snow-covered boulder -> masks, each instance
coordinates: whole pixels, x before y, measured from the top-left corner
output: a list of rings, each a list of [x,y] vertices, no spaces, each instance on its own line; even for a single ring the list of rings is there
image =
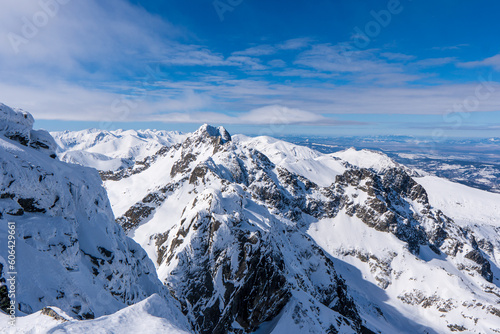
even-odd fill
[[[31,114],[20,109],[13,109],[0,102],[0,135],[10,139],[16,141],[25,146],[31,146],[47,153],[53,158],[55,158],[56,143],[47,131],[41,130],[33,130],[34,119]]]

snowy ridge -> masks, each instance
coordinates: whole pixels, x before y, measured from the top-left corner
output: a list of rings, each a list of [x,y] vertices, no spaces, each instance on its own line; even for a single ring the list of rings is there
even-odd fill
[[[129,167],[137,160],[141,160],[155,153],[163,146],[169,146],[182,140],[186,136],[177,132],[173,132],[150,130],[120,130],[110,131],[94,129],[88,129],[90,130],[54,132],[51,133],[55,140],[58,146],[57,152],[61,160],[72,163],[90,167],[105,171]]]
[[[55,312],[46,312],[47,309],[42,310],[18,319],[16,327],[17,331],[21,333],[56,333],[60,332],[69,333],[122,333],[126,334],[145,333],[155,333],[186,334],[191,333],[183,315],[179,310],[166,302],[165,298],[155,294],[146,299],[109,315],[90,320],[80,321],[73,319],[67,315],[61,310],[55,307],[50,308]],[[0,330],[3,333],[8,333],[10,329],[8,325],[3,325],[0,317]]]
[[[167,296],[161,283],[158,279],[153,264],[139,245],[125,235],[123,231],[115,222],[106,193],[96,170],[57,161],[47,154],[46,148],[33,145],[32,115],[13,111],[2,106],[2,112],[11,114],[2,120],[3,132],[0,136],[0,164],[2,172],[0,176],[0,239],[7,240],[8,229],[7,222],[16,223],[16,275],[18,315],[31,314],[47,306],[55,306],[74,319],[90,319],[115,312],[124,307],[138,302],[157,292],[171,302],[173,307],[178,304]],[[8,256],[6,247],[0,250],[0,283],[5,283]],[[0,301],[10,302],[5,289],[0,289]],[[12,136],[14,129],[19,136]],[[45,131],[42,136],[51,137]],[[2,313],[1,321],[7,321]]]
[[[326,332],[330,327],[341,332],[358,332],[362,327],[381,332],[403,332],[412,327],[411,333],[441,332],[463,327],[476,333],[492,332],[497,314],[495,294],[500,293],[498,286],[498,244],[487,241],[498,237],[498,231],[490,228],[488,240],[483,237],[480,230],[454,224],[452,211],[430,201],[426,189],[418,184],[418,174],[377,152],[348,150],[333,156],[267,137],[251,138],[239,135],[226,142],[214,127],[205,125],[180,144],[170,147],[145,170],[125,178],[108,179],[105,183],[118,221],[155,261],[159,275],[184,306],[197,332],[237,332],[238,328],[248,331],[260,326],[276,333],[307,328],[314,332]],[[261,310],[270,320],[234,311],[233,305],[242,303],[239,291],[245,291],[246,300],[252,300],[253,289],[246,290],[248,280],[258,280],[251,265],[255,259],[278,290],[260,292]],[[328,290],[335,286],[345,286],[344,305],[353,300],[353,306],[343,310],[328,302]],[[488,225],[499,223],[498,214],[492,206]],[[327,313],[305,316],[312,304]],[[343,316],[349,319],[350,329],[338,327]],[[443,288],[454,285],[456,293],[446,293]],[[290,315],[298,327],[286,325]],[[198,317],[199,312],[208,312],[211,316]],[[274,259],[270,263],[260,262],[264,259]],[[311,323],[308,318],[324,320]],[[313,255],[305,249],[317,249]],[[198,295],[188,291],[206,291]],[[287,305],[272,309],[271,305]],[[335,265],[329,264],[330,255]]]
[[[328,186],[335,182],[335,177],[343,173],[346,169],[345,163],[340,160],[322,154],[309,148],[292,144],[266,136],[254,137],[249,137],[241,135],[236,135],[234,141],[238,144],[256,149],[264,154],[275,164],[283,167],[292,172],[305,177],[319,185],[324,186]]]

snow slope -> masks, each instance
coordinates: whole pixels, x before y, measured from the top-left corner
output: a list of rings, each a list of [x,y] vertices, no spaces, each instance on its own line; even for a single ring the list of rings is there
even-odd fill
[[[154,294],[144,300],[135,304],[122,309],[110,315],[100,317],[95,319],[82,321],[71,318],[60,309],[53,307],[51,309],[62,318],[57,319],[43,311],[39,311],[24,317],[18,318],[15,330],[7,324],[7,316],[0,314],[0,332],[5,333],[109,333],[121,333],[125,334],[148,333],[189,334],[190,330],[187,326],[184,315],[176,308],[166,302],[165,298],[161,297],[156,294]]]
[[[94,129],[75,131],[51,132],[58,146],[57,152],[61,160],[94,168],[105,171],[110,170],[116,170],[121,168],[128,167],[136,160],[141,160],[155,153],[163,146],[169,146],[182,140],[186,136],[177,132],[173,132],[150,130],[120,130],[110,131]]]
[[[468,226],[476,224],[500,227],[500,194],[488,192],[483,190],[473,188],[435,176],[427,176],[416,178],[418,182],[424,186],[428,192],[430,201],[433,206],[438,208],[451,217],[458,223],[463,226]]]
[[[301,175],[321,186],[328,186],[335,182],[335,177],[346,170],[340,159],[336,159],[303,146],[299,146],[269,137],[265,136],[255,137],[250,137],[242,135],[236,135],[234,140],[238,144],[256,149],[264,154],[274,163],[285,168],[291,172]]]
[[[55,144],[47,132],[32,130],[33,119],[29,114],[0,105],[2,116],[0,123],[0,238],[4,246],[9,234],[8,221],[15,225],[15,245],[16,259],[15,268],[9,268],[7,247],[0,248],[0,282],[3,286],[11,271],[16,271],[16,303],[18,316],[32,314],[47,306],[56,306],[75,319],[90,319],[113,313],[157,293],[175,308],[178,303],[169,297],[156,274],[154,265],[140,246],[126,235],[116,223],[104,188],[96,170],[58,161],[53,153]],[[5,290],[0,288],[0,300],[10,302]]]

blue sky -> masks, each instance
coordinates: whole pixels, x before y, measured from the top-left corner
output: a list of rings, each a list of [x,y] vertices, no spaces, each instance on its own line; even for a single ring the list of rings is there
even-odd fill
[[[37,120],[36,126],[51,130],[97,128],[149,128],[190,131],[204,123],[223,124],[232,132],[275,135],[299,134],[312,135],[408,135],[433,137],[437,140],[457,136],[500,136],[500,46],[498,42],[500,4],[494,1],[427,0],[353,1],[314,1],[212,0],[208,1],[46,0],[5,0],[0,15],[0,101],[13,107],[20,107],[32,113]]]

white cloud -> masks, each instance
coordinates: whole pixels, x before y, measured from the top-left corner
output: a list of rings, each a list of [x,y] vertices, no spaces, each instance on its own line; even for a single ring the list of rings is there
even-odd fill
[[[412,55],[402,54],[404,53],[385,52],[380,53],[381,56],[390,60],[403,61],[407,61],[415,59],[416,57]]]
[[[442,57],[440,58],[433,58],[423,59],[419,61],[414,62],[413,64],[420,67],[433,67],[440,66],[456,62],[456,57]]]
[[[354,82],[374,82],[380,84],[399,84],[420,79],[422,75],[406,73],[404,65],[400,63],[388,62],[380,57],[375,49],[361,50],[353,50],[346,48],[341,44],[334,45],[328,44],[313,45],[311,49],[304,51],[298,55],[295,64],[309,67],[323,74],[325,73],[342,75],[342,78]]]
[[[272,67],[277,68],[286,67],[286,62],[281,59],[274,59],[270,61],[267,64]]]
[[[28,77],[33,75],[32,70],[38,75],[47,74],[54,76],[70,75],[87,76],[89,63],[95,72],[101,71],[107,73],[123,69],[125,62],[129,71],[136,64],[151,61],[176,45],[172,38],[183,36],[183,32],[166,21],[124,1],[112,0],[104,2],[95,0],[81,1],[71,1],[53,10],[55,14],[49,15],[50,11],[39,5],[43,3],[59,3],[55,0],[42,2],[21,0],[17,1],[8,0],[6,5],[2,5],[0,19],[3,23],[0,44],[1,72],[18,72],[17,77]],[[11,43],[12,36],[19,36],[22,40],[21,44]],[[45,21],[36,21],[43,17],[48,19]],[[31,29],[32,33],[26,34]]]
[[[222,113],[210,112],[167,113],[160,116],[160,119],[167,122],[192,123],[234,124],[257,125],[330,125],[351,124],[353,123],[362,124],[358,122],[353,122],[337,121],[319,114],[307,111],[280,105],[270,105],[239,113],[235,116]]]
[[[287,68],[281,71],[276,71],[272,73],[274,76],[283,77],[290,77],[313,78],[320,78],[329,79],[334,78],[339,76],[338,74],[334,73],[327,73],[314,70],[305,69]]]
[[[327,84],[313,85],[273,84],[263,80],[241,79],[228,79],[221,81],[210,76],[210,79],[201,78],[197,81],[163,81],[155,84],[155,89],[126,95],[61,83],[39,82],[37,86],[16,85],[0,83],[0,101],[14,107],[20,107],[32,113],[36,119],[49,119],[95,121],[120,121],[124,122],[149,121],[180,122],[198,123],[202,122],[236,124],[263,124],[280,121],[286,124],[331,124],[325,114],[445,114],[451,111],[471,112],[482,111],[498,111],[500,103],[500,84],[492,82],[433,86],[392,87],[378,86],[365,87],[337,86]]]
[[[470,68],[481,67],[485,66],[494,68],[495,70],[500,71],[500,54],[497,54],[497,55],[487,58],[483,60],[477,61],[463,62],[458,64],[458,66],[465,68]]]
[[[470,46],[469,44],[461,43],[463,44],[459,44],[450,46],[444,46],[434,47],[431,49],[443,51],[453,50],[457,50],[466,47]]]
[[[317,69],[317,70],[333,72],[359,72],[374,71],[388,73],[398,69],[393,65],[387,63],[375,57],[373,50],[352,51],[345,49],[340,45],[323,44],[313,45],[312,49],[302,52],[297,58],[296,63]]]
[[[264,44],[263,45],[255,46],[242,51],[237,51],[232,53],[233,55],[238,56],[257,56],[270,55],[275,53],[276,52],[276,48],[270,45]]]
[[[316,124],[320,122],[333,123],[325,117],[319,114],[294,108],[278,105],[271,105],[255,109],[254,109],[247,113],[244,113],[237,117],[240,124]]]
[[[302,49],[310,45],[312,41],[310,38],[296,38],[294,39],[290,39],[282,43],[277,45],[277,48],[284,50],[295,50]]]
[[[130,122],[146,120],[153,120],[162,113],[175,111],[188,112],[201,109],[213,103],[209,95],[196,93],[188,87],[183,87],[177,90],[166,90],[159,92],[142,91],[132,95],[109,92],[97,89],[87,88],[72,84],[60,83],[40,82],[37,86],[16,85],[0,83],[0,100],[8,105],[22,108],[32,113],[36,119],[52,119],[82,121],[119,121]]]
[[[235,65],[240,66],[247,69],[254,70],[262,70],[267,69],[267,67],[261,64],[261,63],[260,59],[255,57],[241,56],[231,56],[226,59],[227,63],[225,64],[230,65]]]

